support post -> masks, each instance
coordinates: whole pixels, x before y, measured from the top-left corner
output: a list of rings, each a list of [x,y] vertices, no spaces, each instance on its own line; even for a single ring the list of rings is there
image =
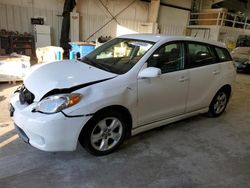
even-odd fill
[[[160,0],[151,0],[150,7],[149,6],[149,11],[148,22],[151,22],[156,23],[158,18],[159,9],[160,5]]]

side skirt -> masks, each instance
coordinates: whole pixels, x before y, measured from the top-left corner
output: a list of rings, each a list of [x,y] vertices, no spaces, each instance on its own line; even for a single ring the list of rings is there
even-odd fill
[[[158,127],[175,122],[186,118],[194,116],[199,114],[206,113],[208,110],[208,108],[203,108],[205,109],[202,109],[195,111],[184,114],[177,116],[173,117],[163,120],[155,122],[148,124],[143,125],[139,127],[134,128],[133,130],[132,128],[131,134],[132,136],[148,130]]]

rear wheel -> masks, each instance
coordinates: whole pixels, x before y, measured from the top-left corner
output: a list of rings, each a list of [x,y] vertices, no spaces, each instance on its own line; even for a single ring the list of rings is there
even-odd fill
[[[81,145],[83,145],[87,151],[94,155],[105,155],[110,153],[117,149],[122,143],[123,142],[125,137],[126,131],[125,121],[123,117],[120,113],[113,111],[106,111],[96,115],[88,122],[80,135],[79,142],[80,140]]]
[[[219,90],[213,99],[209,107],[209,109],[208,114],[213,117],[217,117],[221,115],[225,110],[229,99],[229,95],[227,91],[225,90],[220,90],[220,92]]]

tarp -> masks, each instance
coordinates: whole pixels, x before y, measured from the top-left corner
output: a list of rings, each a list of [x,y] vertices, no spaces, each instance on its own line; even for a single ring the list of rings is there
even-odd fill
[[[67,53],[70,48],[70,46],[68,42],[70,42],[69,38],[70,24],[70,13],[74,8],[76,4],[75,0],[65,0],[63,12],[62,17],[63,15],[62,27],[61,32],[60,45],[64,50]]]
[[[0,82],[10,81],[14,81],[23,80],[23,79],[30,67],[30,58],[29,56],[21,55],[14,53],[13,53],[9,56],[0,56]]]

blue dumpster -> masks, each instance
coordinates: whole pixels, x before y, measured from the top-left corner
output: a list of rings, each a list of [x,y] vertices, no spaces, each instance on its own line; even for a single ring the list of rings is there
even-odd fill
[[[71,47],[71,52],[75,52],[73,53],[75,54],[79,53],[80,54],[80,58],[81,58],[89,53],[95,49],[95,45],[90,44],[81,42],[71,42],[68,44],[70,44],[72,48]]]

